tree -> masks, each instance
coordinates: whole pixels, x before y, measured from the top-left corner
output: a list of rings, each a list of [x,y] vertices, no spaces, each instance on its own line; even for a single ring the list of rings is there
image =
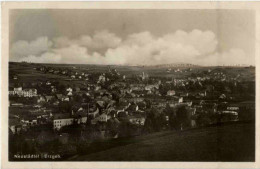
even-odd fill
[[[72,106],[70,102],[61,102],[59,105],[59,110],[64,113],[67,113],[72,111]]]
[[[144,128],[145,132],[149,132],[148,133],[152,132],[156,132],[161,130],[165,127],[167,123],[166,122],[165,116],[164,114],[159,112],[157,109],[153,108],[149,111],[148,111],[144,126]]]
[[[182,130],[182,129],[190,127],[191,123],[190,124],[191,119],[191,115],[187,109],[186,106],[178,106],[175,111],[175,113],[172,113],[169,117],[169,122],[171,127],[174,128],[178,130]]]
[[[64,94],[66,93],[66,86],[64,84],[60,84],[60,86],[59,84],[57,88],[58,92],[60,92]]]

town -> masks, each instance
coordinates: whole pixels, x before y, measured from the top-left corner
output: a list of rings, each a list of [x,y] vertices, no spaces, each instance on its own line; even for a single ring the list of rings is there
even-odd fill
[[[226,66],[205,67],[188,64],[176,65],[148,66],[98,65],[42,64],[9,62],[9,157],[11,161],[16,154],[59,154],[62,161],[76,154],[86,154],[104,150],[118,145],[127,144],[123,141],[114,141],[164,131],[183,131],[191,129],[202,128],[213,125],[219,124],[244,122],[255,123],[255,66]]]

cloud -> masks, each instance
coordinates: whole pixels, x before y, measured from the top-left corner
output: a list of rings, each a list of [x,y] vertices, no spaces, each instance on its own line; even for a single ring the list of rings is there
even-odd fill
[[[47,52],[52,47],[53,43],[50,41],[49,41],[47,37],[40,37],[36,39],[36,40],[28,42],[23,40],[18,41],[13,44],[12,45],[10,49],[11,57],[10,59],[16,60],[22,57],[26,57],[31,55],[35,55],[36,56],[44,52]]]
[[[67,37],[58,37],[53,39],[54,47],[55,48],[61,48],[68,47],[73,44],[77,42],[71,40]]]
[[[66,37],[62,37],[54,38],[54,47],[59,48],[72,46],[70,45],[78,45],[84,47],[85,47],[90,51],[97,51],[101,52],[108,49],[109,48],[114,48],[118,46],[121,42],[122,40],[113,33],[111,33],[106,30],[101,30],[103,31],[96,31],[93,36],[93,37],[86,35],[82,35],[80,38],[76,39],[70,39]]]
[[[121,42],[121,38],[117,37],[115,34],[111,33],[106,30],[102,30],[104,31],[99,31],[95,32],[94,36],[91,38],[90,38],[86,36],[82,36],[80,40],[79,39],[79,44],[83,46],[85,46],[92,49],[101,49],[114,48],[118,46]]]
[[[162,37],[155,37],[148,32],[143,32],[135,34],[129,35],[125,41],[123,41],[121,45],[114,49],[110,49],[106,52],[105,57],[110,58],[116,57],[123,64],[146,64],[150,65],[157,64],[163,64],[179,62],[192,62],[198,58],[199,56],[208,54],[216,51],[217,41],[213,32],[208,31],[204,32],[198,30],[194,30],[189,33],[182,31],[177,31],[172,34],[168,34]]]
[[[243,50],[234,48],[224,52],[220,53],[217,50],[218,41],[215,35],[212,31],[208,31],[194,30],[190,32],[179,30],[173,33],[157,37],[147,31],[128,35],[124,40],[112,33],[104,30],[95,32],[93,36],[83,35],[77,39],[70,39],[66,37],[60,37],[54,38],[52,43],[47,39],[38,38],[37,40],[31,42],[19,41],[14,44],[16,56],[21,56],[17,60],[21,61],[53,63],[68,63],[91,64],[120,64],[141,65],[145,64],[150,65],[158,64],[181,63],[188,63],[204,65],[210,64],[212,65],[231,64],[244,63],[246,56]],[[29,51],[21,50],[23,46],[27,48],[36,48]],[[19,45],[21,42],[26,45]]]

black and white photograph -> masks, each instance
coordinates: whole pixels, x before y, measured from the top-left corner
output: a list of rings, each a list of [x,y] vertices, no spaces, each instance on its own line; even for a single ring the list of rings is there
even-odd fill
[[[8,58],[8,101],[6,102],[8,119],[8,162],[155,162],[256,162],[256,29],[256,11],[248,9],[107,9],[41,9],[27,8],[25,9],[10,9],[8,13],[9,49]]]

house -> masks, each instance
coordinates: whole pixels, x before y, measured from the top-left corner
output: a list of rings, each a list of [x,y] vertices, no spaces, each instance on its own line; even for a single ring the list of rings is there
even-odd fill
[[[25,97],[33,97],[37,96],[37,89],[25,89],[23,90],[22,91],[22,96]]]
[[[72,96],[72,91],[74,90],[70,87],[66,89],[67,93],[68,96]]]
[[[55,86],[51,86],[51,92],[54,93],[57,91],[57,90]]]
[[[146,75],[143,71],[141,76],[140,74],[140,76],[142,79],[143,80],[150,78],[149,77],[147,73]]]
[[[64,96],[64,101],[70,101],[70,97],[68,96]]]
[[[54,96],[47,95],[49,96],[45,96],[45,98],[46,102],[50,102],[54,97]]]
[[[59,70],[55,70],[54,73],[55,74],[59,74],[61,72]]]
[[[233,104],[227,106],[227,110],[232,111],[238,111],[239,109],[239,105]]]
[[[138,125],[142,125],[142,127],[145,123],[145,117],[136,115],[134,116],[129,116],[128,118],[130,123]]]
[[[112,110],[108,112],[112,118],[114,118],[118,115],[117,114],[116,110]]]
[[[94,90],[97,91],[101,89],[101,86],[97,85],[96,85]]]
[[[105,102],[101,100],[99,100],[95,103],[97,103],[98,107],[103,108],[105,107]]]
[[[131,84],[130,87],[132,91],[143,91],[145,87],[145,85],[143,84]]]
[[[159,84],[154,84],[152,85],[147,85],[145,86],[145,90],[150,91],[148,90],[159,89]]]
[[[138,109],[141,110],[145,110],[146,108],[146,103],[144,102],[138,102],[137,105],[138,105]]]
[[[105,113],[102,113],[101,115],[97,117],[92,120],[91,119],[91,124],[96,124],[98,122],[107,122],[111,117],[111,116]]]
[[[56,98],[61,101],[64,101],[65,97],[63,94],[56,94]]]
[[[41,67],[40,70],[41,71],[45,71],[47,69],[45,67]]]
[[[72,125],[74,121],[74,118],[71,117],[69,113],[65,114],[58,113],[60,114],[54,114],[53,119],[53,129],[55,130],[59,130],[63,127],[65,126]]]
[[[226,99],[226,95],[225,94],[221,94],[219,97],[219,99]]]
[[[179,105],[177,104],[183,103],[183,97],[181,97],[173,96],[170,100],[166,101],[170,104],[174,104]]]
[[[41,103],[46,102],[46,100],[44,96],[39,96],[37,100],[37,103]]]
[[[101,75],[100,75],[97,83],[104,83],[106,80],[105,75],[103,74]]]
[[[16,80],[19,78],[15,75],[14,77],[13,75],[13,79]]]
[[[174,96],[175,95],[175,91],[174,90],[170,90],[167,92],[167,96]]]
[[[15,119],[11,118],[13,119],[9,119],[8,125],[9,123],[9,128],[13,134],[19,134],[22,128],[22,125],[20,121],[18,120],[20,119]]]
[[[61,72],[63,73],[61,74],[66,75],[67,73],[67,71],[65,70]]]
[[[14,90],[13,91],[9,91],[9,95],[17,95],[21,96],[23,94],[22,91],[23,93],[22,87],[16,87],[12,89]]]
[[[122,94],[131,93],[132,91],[132,89],[120,89],[120,93]]]
[[[90,117],[94,118],[99,114],[99,110],[97,107],[94,112],[94,110],[90,108],[88,114]]]
[[[234,111],[222,111],[220,112],[221,116],[221,120],[222,122],[233,121],[237,121],[238,119],[238,113]]]
[[[20,121],[22,122],[26,125],[24,126],[32,127],[30,126],[34,126],[38,124],[37,117],[38,116],[26,116],[26,118],[25,116],[23,120]]]
[[[51,85],[51,83],[52,82],[48,81],[47,80],[46,85]]]
[[[55,71],[52,69],[51,69],[47,72],[52,73]]]
[[[196,113],[196,108],[191,108],[187,109],[189,110],[192,116],[194,116]]]
[[[80,124],[88,122],[87,121],[87,113],[84,111],[83,110],[81,107],[73,116],[74,119],[76,123]]]

